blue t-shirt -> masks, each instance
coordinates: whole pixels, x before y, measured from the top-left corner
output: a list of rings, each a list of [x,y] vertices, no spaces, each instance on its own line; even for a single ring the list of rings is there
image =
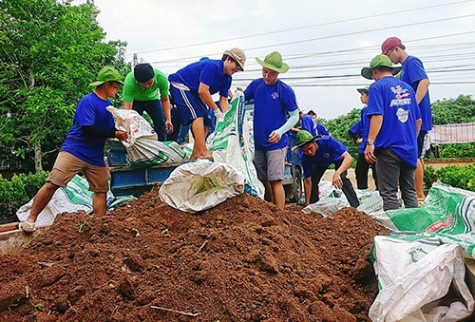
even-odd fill
[[[319,123],[316,123],[316,135],[329,135],[329,131],[325,128],[325,126]]]
[[[366,116],[370,117],[373,115],[383,115],[383,123],[374,143],[376,151],[382,148],[389,148],[395,152],[403,161],[413,167],[417,167],[417,155],[416,120],[420,118],[420,112],[416,100],[414,91],[408,84],[393,77],[388,76],[381,79],[372,84],[368,93],[369,98]]]
[[[231,86],[232,81],[232,77],[224,73],[224,62],[220,60],[211,60],[207,58],[200,59],[200,61],[190,64],[173,74],[169,75],[168,80],[172,82],[180,83],[185,85],[193,91],[198,92],[199,85],[201,82],[209,86],[209,90],[212,95],[219,92],[220,96],[228,97],[228,92]]]
[[[104,167],[104,148],[106,137],[101,138],[99,137],[93,139],[83,134],[82,126],[95,126],[100,128],[105,131],[113,131],[116,127],[111,113],[105,108],[112,105],[110,101],[101,99],[94,93],[90,93],[82,98],[78,104],[75,114],[72,127],[68,133],[65,140],[62,145],[61,150],[70,153],[83,161],[96,166]]]
[[[295,94],[291,87],[279,80],[274,84],[269,86],[265,84],[264,80],[261,78],[251,82],[244,92],[246,100],[254,99],[254,112],[253,117],[255,150],[268,151],[284,148],[288,145],[288,134],[283,134],[279,142],[275,144],[270,143],[268,140],[271,133],[279,128],[287,122],[287,112],[294,111],[298,108]]]
[[[356,122],[350,127],[349,132],[354,135],[359,135],[361,138],[363,129],[362,127],[362,123],[361,119]]]
[[[400,79],[405,82],[409,84],[416,93],[420,81],[424,79],[428,79],[426,72],[422,63],[419,59],[413,56],[408,56],[402,65],[402,71],[401,69]],[[426,94],[423,98],[419,105],[421,116],[422,121],[421,130],[426,130],[428,131],[432,129],[432,112],[429,94],[428,90]]]
[[[312,169],[314,165],[321,167],[327,167],[331,164],[338,162],[342,160],[342,156],[348,149],[341,143],[335,139],[329,136],[323,136],[315,140],[318,148],[314,156],[309,156],[302,153],[302,164],[304,172],[304,178],[309,178],[312,174]]]
[[[368,111],[367,107],[364,107],[361,111],[360,113],[361,117],[361,124],[362,132],[361,130],[362,143],[360,144],[359,151],[360,154],[364,154],[366,147],[369,133],[370,121],[367,115],[367,111]]]
[[[301,121],[301,125],[302,129],[307,131],[313,135],[311,136],[324,135],[329,135],[329,133],[327,129],[322,124],[316,123],[315,122],[313,118],[309,115],[304,115]]]

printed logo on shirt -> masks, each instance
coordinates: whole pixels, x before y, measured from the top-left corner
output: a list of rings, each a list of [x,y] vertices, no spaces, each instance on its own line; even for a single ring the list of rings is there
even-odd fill
[[[403,123],[404,123],[408,120],[409,112],[408,110],[404,110],[403,108],[399,108],[396,113],[397,116],[399,121]]]
[[[390,107],[396,106],[409,105],[411,104],[411,99],[409,96],[408,89],[403,88],[399,85],[395,86],[397,87],[391,87],[391,91],[395,94],[395,99],[391,100]]]
[[[275,93],[272,93],[271,97],[274,99],[278,99],[279,97],[279,96],[278,92],[273,92]]]
[[[323,157],[328,159],[329,157],[330,159],[330,154],[328,153],[323,153]]]

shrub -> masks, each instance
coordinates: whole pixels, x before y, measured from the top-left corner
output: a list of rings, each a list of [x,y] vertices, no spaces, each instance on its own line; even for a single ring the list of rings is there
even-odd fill
[[[430,188],[434,182],[438,180],[442,182],[451,186],[467,190],[475,191],[475,165],[463,166],[449,165],[438,170],[434,170],[434,168],[430,166],[426,166],[424,173],[424,182],[427,188]]]
[[[451,165],[437,170],[437,176],[440,181],[449,185],[467,190],[475,191],[475,165],[461,166]]]
[[[14,217],[16,210],[31,199],[41,187],[44,183],[48,175],[47,171],[36,174],[20,174],[13,176],[11,180],[7,180],[0,176],[0,219],[4,219],[10,217]]]
[[[425,166],[424,173],[424,183],[426,188],[429,189],[433,184],[433,183],[437,181],[437,177],[436,170],[431,166]]]

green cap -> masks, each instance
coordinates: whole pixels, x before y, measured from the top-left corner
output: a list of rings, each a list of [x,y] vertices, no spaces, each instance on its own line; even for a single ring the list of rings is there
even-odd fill
[[[301,130],[297,132],[296,137],[296,143],[292,148],[291,150],[293,151],[311,142],[320,137],[319,135],[315,136],[311,136],[313,135],[309,132],[305,130]]]
[[[367,86],[363,88],[357,88],[357,90],[361,95],[361,93],[365,93],[367,94],[369,90],[369,86]]]
[[[122,76],[120,74],[116,69],[111,66],[104,66],[99,72],[96,81],[90,84],[90,86],[95,87],[99,86],[106,82],[117,82],[121,84],[123,84],[122,80]]]
[[[364,78],[372,80],[373,79],[372,74],[372,69],[379,67],[387,67],[392,69],[392,74],[394,75],[398,73],[401,69],[403,67],[399,66],[393,66],[393,65],[389,57],[381,54],[376,56],[371,60],[370,65],[369,67],[365,67],[361,70],[361,74]]]
[[[282,61],[282,58],[280,53],[276,51],[273,51],[265,57],[264,61],[263,61],[258,58],[256,58],[256,60],[259,64],[265,68],[275,71],[279,73],[284,73],[288,71],[289,67],[287,64]]]

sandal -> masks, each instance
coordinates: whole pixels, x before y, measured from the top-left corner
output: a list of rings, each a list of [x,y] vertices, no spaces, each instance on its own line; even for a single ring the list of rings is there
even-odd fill
[[[20,222],[18,227],[19,227],[20,231],[21,230],[25,233],[32,233],[36,231],[35,223],[33,223],[26,221],[22,221],[24,222]]]

